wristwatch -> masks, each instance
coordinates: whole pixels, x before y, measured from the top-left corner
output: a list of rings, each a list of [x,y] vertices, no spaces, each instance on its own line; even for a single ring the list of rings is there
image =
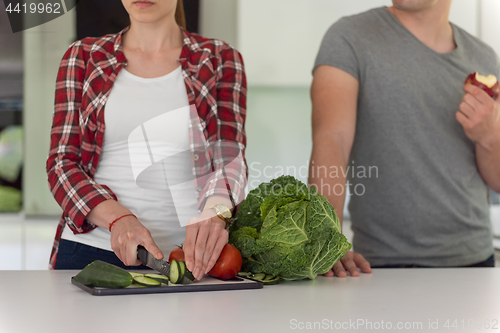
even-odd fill
[[[232,214],[230,209],[224,205],[220,204],[217,204],[210,209],[214,209],[214,210],[219,218],[221,218],[226,224],[226,228],[230,223],[232,218]]]

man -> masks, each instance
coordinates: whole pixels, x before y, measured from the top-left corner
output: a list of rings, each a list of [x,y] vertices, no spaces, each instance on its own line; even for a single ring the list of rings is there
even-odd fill
[[[326,33],[316,61],[311,92],[313,107],[313,148],[311,160],[309,183],[316,185],[341,215],[347,191],[339,191],[346,183],[346,176],[355,191],[350,200],[349,208],[352,222],[354,252],[350,252],[326,275],[344,277],[347,271],[353,276],[359,275],[358,267],[364,273],[371,273],[370,264],[374,267],[412,267],[489,266],[493,264],[492,235],[487,197],[488,187],[500,192],[500,104],[480,89],[464,82],[469,72],[500,75],[499,59],[491,48],[448,21],[451,0],[393,0],[393,7],[383,7],[339,20]],[[343,172],[330,172],[334,168]]]

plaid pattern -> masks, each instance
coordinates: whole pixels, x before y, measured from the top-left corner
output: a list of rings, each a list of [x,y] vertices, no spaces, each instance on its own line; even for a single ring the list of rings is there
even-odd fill
[[[50,259],[50,268],[54,267],[62,232],[66,224],[75,233],[86,233],[97,227],[85,219],[91,210],[100,203],[109,199],[118,199],[108,186],[98,184],[93,180],[104,139],[104,107],[118,73],[127,63],[122,50],[122,36],[127,28],[119,33],[97,38],[86,38],[72,44],[62,59],[56,81],[55,102],[49,154],[46,165],[50,190],[64,212],[58,226]],[[203,208],[206,198],[213,195],[229,196],[236,205],[243,199],[248,173],[244,155],[246,140],[244,125],[246,116],[246,80],[242,56],[229,45],[217,40],[205,38],[183,30],[184,45],[179,59],[191,108],[191,123],[189,128],[195,184],[199,198],[199,209]]]

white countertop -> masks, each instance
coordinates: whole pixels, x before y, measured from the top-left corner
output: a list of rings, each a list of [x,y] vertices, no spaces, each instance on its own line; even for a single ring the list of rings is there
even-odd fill
[[[75,275],[77,271],[0,271],[0,333],[67,332],[121,332],[235,332],[251,332],[342,331],[341,326],[355,332],[385,331],[406,332],[500,332],[500,268],[468,268],[464,269],[375,269],[372,275],[363,274],[357,278],[331,278],[319,277],[315,280],[287,282],[254,290],[115,296],[92,296],[71,284],[70,277]],[[468,328],[474,319],[474,325],[484,325],[487,319],[490,326],[496,324],[497,330],[473,327]],[[437,324],[439,329],[429,329],[429,323]],[[317,322],[316,330],[305,328]],[[450,329],[443,327],[449,318]],[[404,324],[408,327],[415,325],[415,329],[405,329]],[[457,327],[452,327],[455,318]],[[387,329],[390,324],[393,330]]]

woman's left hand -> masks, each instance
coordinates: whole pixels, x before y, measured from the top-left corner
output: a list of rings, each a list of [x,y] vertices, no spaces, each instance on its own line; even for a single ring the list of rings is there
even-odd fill
[[[200,218],[192,218],[186,228],[186,239],[183,246],[187,268],[192,272],[194,277],[199,280],[212,269],[220,255],[222,250],[228,241],[228,231],[225,229],[226,223],[218,217],[212,209],[202,211]]]

